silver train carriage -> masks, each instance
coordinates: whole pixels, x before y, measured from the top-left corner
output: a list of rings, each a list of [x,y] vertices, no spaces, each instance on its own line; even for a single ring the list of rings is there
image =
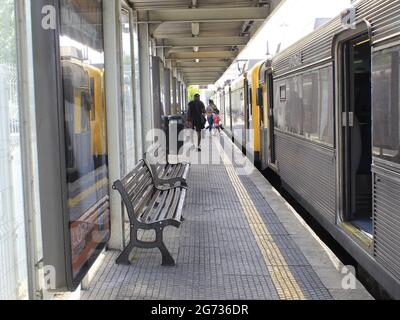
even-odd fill
[[[263,100],[263,107],[267,118],[261,132],[263,168],[269,167],[281,177],[283,187],[315,217],[319,222],[392,297],[400,299],[400,82],[400,0],[365,0],[356,2],[351,9],[329,22],[264,64],[260,72],[260,84],[267,93]],[[231,84],[229,101],[225,98],[225,112],[232,115],[232,124],[226,125],[228,134],[233,134],[235,127],[243,127],[244,104],[243,79],[239,79]],[[234,137],[240,143],[244,137]]]

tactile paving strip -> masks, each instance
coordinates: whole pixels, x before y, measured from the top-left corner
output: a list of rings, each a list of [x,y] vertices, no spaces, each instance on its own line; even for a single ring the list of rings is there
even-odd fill
[[[287,263],[280,250],[274,241],[266,225],[263,221],[254,204],[251,198],[240,179],[236,173],[234,167],[228,158],[223,154],[223,150],[220,149],[228,175],[240,201],[244,212],[257,243],[263,255],[266,264],[274,284],[281,299],[290,300],[304,300],[305,297],[299,285],[290,270]]]

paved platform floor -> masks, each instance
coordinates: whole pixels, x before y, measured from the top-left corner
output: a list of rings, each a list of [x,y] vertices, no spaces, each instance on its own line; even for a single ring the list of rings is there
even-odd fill
[[[190,187],[184,209],[185,222],[179,230],[172,228],[167,230],[166,243],[177,263],[176,267],[161,267],[161,258],[158,250],[135,250],[131,256],[132,266],[116,266],[115,261],[119,252],[107,252],[102,255],[98,269],[91,279],[89,289],[81,292],[80,299],[110,299],[133,300],[148,299],[171,300],[217,300],[244,299],[268,300],[287,299],[291,300],[372,299],[358,281],[355,289],[345,290],[342,287],[343,278],[347,275],[341,273],[343,266],[338,260],[319,240],[285,201],[279,195],[264,178],[248,161],[242,162],[241,168],[234,164],[232,154],[240,159],[240,154],[226,137],[208,137],[203,141],[203,153],[192,153],[192,164],[189,182]],[[222,150],[222,146],[232,149],[226,155]],[[143,234],[143,239],[150,239],[153,234]],[[245,163],[247,170],[242,169]],[[205,158],[213,159],[207,162]]]

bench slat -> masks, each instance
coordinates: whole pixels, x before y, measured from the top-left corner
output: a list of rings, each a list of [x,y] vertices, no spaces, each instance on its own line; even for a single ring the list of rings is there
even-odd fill
[[[180,198],[181,194],[181,189],[176,189],[175,192],[172,204],[171,205],[171,210],[167,212],[168,215],[170,219],[175,219],[176,214]]]
[[[138,192],[136,189],[142,184],[144,180],[151,178],[151,176],[149,172],[144,168],[140,170],[136,176],[131,178],[124,186],[125,190],[131,195]]]
[[[129,195],[131,201],[133,202],[137,201],[138,197],[140,197],[141,193],[150,185],[152,185],[153,181],[153,180],[150,174],[145,174],[147,175],[143,177],[143,180],[139,181],[132,189],[128,191],[128,195]]]
[[[152,185],[150,185],[145,189],[144,193],[140,194],[140,198],[139,198],[134,202],[135,204],[134,211],[135,209],[135,214],[138,220],[142,220],[140,218],[143,213],[147,207],[154,194],[156,191]]]
[[[156,218],[159,220],[168,219],[174,219],[175,221],[176,212],[179,201],[181,194],[181,190],[182,189],[178,188],[170,191],[170,193],[168,196],[168,202],[167,200],[163,209],[159,214],[160,215]],[[176,221],[180,221],[179,219]]]
[[[128,183],[137,176],[138,172],[144,168],[144,166],[145,166],[143,161],[140,161],[132,171],[126,176],[121,180],[121,182],[124,186],[130,184]]]
[[[154,219],[154,214],[159,206],[164,201],[163,198],[165,198],[165,194],[164,197],[162,191],[158,190],[154,195],[149,205],[141,216],[141,221],[150,223],[155,220]]]
[[[155,221],[165,220],[168,215],[168,211],[170,210],[171,203],[172,203],[175,191],[173,188],[172,190],[166,191],[165,191],[167,194],[167,196],[163,204],[155,217]]]
[[[178,204],[178,206],[175,215],[175,220],[180,221],[182,216],[184,205],[185,200],[187,191],[186,189],[183,189],[181,193],[180,200]]]

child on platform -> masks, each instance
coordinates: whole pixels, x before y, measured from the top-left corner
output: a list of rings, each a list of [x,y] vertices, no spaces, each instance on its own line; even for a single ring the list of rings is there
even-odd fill
[[[219,111],[216,111],[213,116],[214,129],[218,130],[219,134],[221,132],[221,128],[220,121]]]

